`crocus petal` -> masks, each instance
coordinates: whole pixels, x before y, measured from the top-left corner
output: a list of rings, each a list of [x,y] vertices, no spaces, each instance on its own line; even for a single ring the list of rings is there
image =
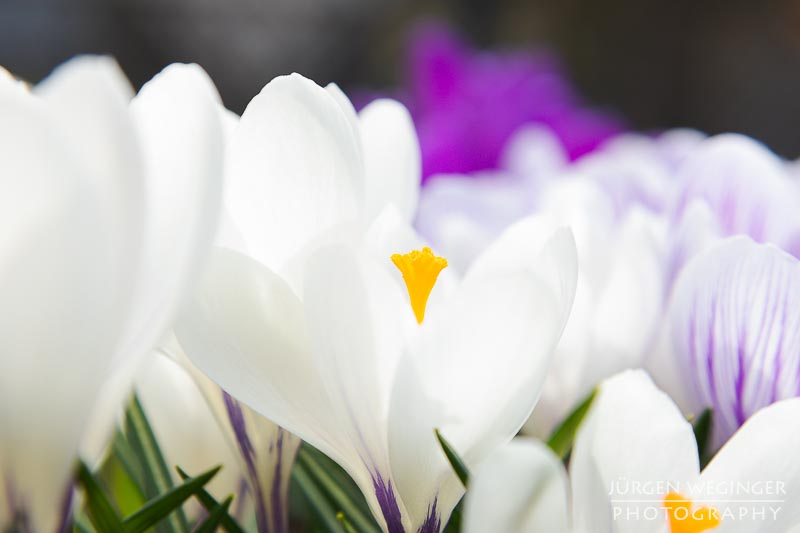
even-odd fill
[[[595,375],[586,377],[589,382],[596,382],[626,368],[640,367],[646,349],[652,341],[656,326],[662,315],[663,273],[663,248],[660,236],[659,222],[650,212],[633,207],[618,227],[610,260],[605,265],[607,275],[599,287],[595,286],[593,318],[591,333],[594,343],[594,355],[606,357],[607,366],[598,363],[593,370]],[[591,272],[597,276],[601,272]]]
[[[338,438],[333,410],[312,356],[302,303],[283,279],[256,261],[232,250],[216,249],[199,289],[177,321],[175,331],[178,341],[194,364],[234,398],[296,435],[310,439],[312,435],[321,435],[314,441],[318,448],[335,459],[341,458],[336,449],[345,449]]]
[[[337,100],[327,91],[309,80],[295,74],[274,79],[252,100],[243,114],[229,146],[226,167],[226,205],[254,257],[274,270],[280,269],[290,257],[320,233],[342,221],[358,217],[363,199],[363,171],[359,144],[353,133],[352,126]]]
[[[639,483],[663,487],[668,483],[677,484],[696,479],[699,472],[697,448],[692,428],[668,396],[656,388],[648,376],[642,371],[627,371],[605,381],[601,386],[588,415],[578,432],[570,463],[572,486],[574,524],[577,530],[641,533],[645,531],[658,531],[663,524],[646,518],[643,508],[654,506],[653,502],[642,502],[643,495],[629,487]],[[664,494],[651,496],[659,507]],[[615,510],[621,511],[626,520],[613,518]]]
[[[466,497],[463,520],[465,533],[484,533],[488,531],[501,531],[505,533],[535,533],[539,532],[566,533],[570,530],[568,524],[569,511],[567,506],[569,489],[566,473],[562,464],[552,451],[540,442],[532,439],[515,439],[489,456],[472,474],[470,490]]]
[[[724,520],[715,532],[724,533],[764,533],[787,530],[800,524],[800,463],[796,460],[800,439],[800,432],[797,428],[797,422],[800,417],[800,399],[791,399],[778,402],[758,412],[750,418],[717,454],[701,474],[699,487],[717,489],[717,494],[707,495],[710,499],[719,500],[719,488],[730,487],[730,500],[747,500],[741,503],[717,501],[713,504],[723,516],[728,511],[738,518],[742,510],[756,509],[765,511],[764,520],[754,517],[743,520]],[[780,509],[775,516],[770,509]]]
[[[655,212],[662,212],[671,201],[673,188],[665,169],[636,153],[609,154],[601,151],[587,156],[577,164],[577,171],[603,187],[613,200],[617,215],[622,215],[632,206],[637,205]]]
[[[569,160],[568,155],[559,138],[547,126],[538,124],[529,124],[519,128],[506,143],[501,158],[501,168],[507,170],[513,174],[524,178],[535,190],[545,184],[564,170]]]
[[[309,261],[304,288],[304,301],[314,357],[337,420],[340,432],[346,435],[355,453],[343,466],[357,481],[377,517],[382,518],[384,513],[375,490],[376,480],[380,478],[387,483],[391,482],[387,437],[387,422],[392,381],[403,347],[403,324],[411,325],[411,315],[405,312],[409,307],[399,285],[389,275],[387,270],[366,257],[359,258],[354,251],[344,246],[333,246],[320,249]]]
[[[144,210],[145,186],[143,181],[140,145],[128,109],[132,88],[117,64],[111,58],[85,56],[74,59],[55,69],[51,75],[35,87],[35,95],[43,100],[53,127],[64,140],[64,146],[81,166],[80,176],[93,190],[111,234],[117,237],[108,245],[113,247],[112,253],[121,263],[113,267],[127,280],[134,279],[141,270],[141,261],[130,259],[141,257],[144,234],[141,221]],[[119,292],[121,297],[131,298],[135,297],[135,288],[128,282]],[[130,308],[130,301],[121,301],[117,313],[126,313]]]
[[[557,310],[557,320],[563,329],[570,311],[574,297],[578,272],[577,253],[575,241],[571,231],[557,225],[551,217],[532,215],[517,222],[505,230],[484,253],[477,258],[465,275],[465,282],[472,280],[479,283],[483,277],[499,275],[524,270],[532,272],[553,290],[558,304]]]
[[[574,244],[568,231],[559,231],[551,238],[529,264],[514,263],[515,253],[508,262],[516,268],[471,273],[450,301],[426,318],[418,338],[401,362],[395,383],[390,414],[390,443],[391,461],[397,489],[416,528],[445,522],[463,490],[445,459],[432,432],[437,427],[469,463],[479,462],[491,449],[514,436],[528,416],[538,397],[551,354],[563,328],[574,289],[576,264]],[[565,279],[551,277],[550,267],[560,264]],[[526,247],[529,241],[523,238],[518,243]]]
[[[207,75],[197,65],[175,65],[167,68],[144,86],[131,103],[131,113],[142,147],[147,214],[141,262],[125,331],[114,354],[115,375],[104,385],[83,450],[83,456],[93,461],[102,454],[122,405],[130,393],[132,383],[141,361],[166,332],[170,321],[186,292],[195,281],[211,247],[221,204],[222,158],[223,142],[216,91]]]
[[[379,99],[367,105],[359,114],[365,166],[365,206],[367,219],[372,219],[388,204],[395,204],[406,220],[411,221],[416,212],[421,176],[421,164],[419,144],[411,117],[403,105],[393,100]]]
[[[147,189],[148,224],[145,245],[145,264],[134,308],[135,315],[131,317],[130,344],[121,348],[138,354],[153,346],[165,332],[168,321],[188,288],[193,285],[210,250],[221,207],[223,140],[218,95],[206,73],[199,66],[174,64],[168,67],[144,86],[132,102],[131,110],[142,141]]]
[[[0,403],[8,408],[0,410],[0,467],[7,482],[3,488],[13,511],[27,511],[32,530],[54,531],[89,410],[108,371],[115,338],[121,329],[128,271],[126,261],[131,243],[115,242],[122,234],[137,242],[135,227],[130,220],[120,221],[120,213],[109,214],[109,198],[120,198],[119,209],[133,213],[137,195],[125,200],[93,181],[92,169],[76,156],[92,144],[94,123],[84,128],[85,123],[104,116],[102,124],[109,139],[129,139],[132,134],[126,120],[115,121],[124,112],[124,99],[116,90],[122,82],[114,78],[120,74],[107,63],[78,62],[61,68],[64,77],[87,74],[85,69],[95,69],[96,76],[84,89],[96,98],[96,110],[72,125],[71,136],[64,136],[60,116],[54,116],[50,104],[24,91],[0,91],[0,158],[4,163],[0,181],[0,224],[5,229],[0,238],[0,288],[4,294],[0,314]],[[104,155],[105,171],[114,172],[127,162],[118,149]],[[0,516],[3,527],[9,517]],[[66,72],[75,67],[81,74]]]
[[[800,216],[796,208],[800,193],[795,182],[790,180],[780,159],[763,145],[745,136],[729,134],[716,136],[702,143],[681,166],[678,176],[682,191],[675,208],[676,215],[680,216],[693,199],[701,198],[708,202],[719,221],[721,230],[727,235],[743,233],[760,242],[771,242],[783,247],[795,255],[800,252],[796,247],[800,242]]]
[[[756,244],[747,237],[733,237],[725,240],[697,255],[684,269],[675,284],[668,314],[670,348],[674,363],[685,378],[683,382],[692,395],[694,412],[711,405],[714,412],[716,443],[721,444],[753,413],[775,401],[800,394],[797,377],[800,366],[800,316],[794,303],[800,296],[800,265],[796,259],[771,245]]]

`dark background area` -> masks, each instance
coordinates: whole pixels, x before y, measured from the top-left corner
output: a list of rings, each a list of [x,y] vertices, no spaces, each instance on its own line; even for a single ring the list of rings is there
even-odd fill
[[[113,54],[137,87],[171,61],[198,61],[212,75],[227,105],[238,112],[273,76],[297,70],[321,83],[335,81],[346,88],[382,89],[403,82],[406,32],[421,17],[435,17],[452,22],[476,45],[490,47],[548,47],[559,52],[574,82],[590,103],[619,112],[633,127],[646,130],[688,125],[708,132],[737,131],[757,137],[786,157],[800,156],[800,0],[671,0],[545,0],[445,1],[435,2],[388,0],[0,0],[0,63],[19,76],[36,82],[55,66],[76,53],[96,52]]]

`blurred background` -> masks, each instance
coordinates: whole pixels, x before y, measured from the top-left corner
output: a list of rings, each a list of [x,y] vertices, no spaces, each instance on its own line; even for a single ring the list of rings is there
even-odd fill
[[[787,158],[800,154],[800,0],[603,0],[496,0],[492,1],[308,0],[0,0],[0,63],[20,77],[36,82],[67,57],[86,52],[114,54],[134,84],[142,84],[169,62],[199,62],[213,77],[227,106],[239,112],[271,77],[296,70],[321,83],[335,81],[348,90],[385,92],[402,85],[407,76],[409,30],[422,18],[448,22],[476,47],[544,49],[559,55],[565,72],[589,105],[617,114],[629,127],[646,130],[689,125],[709,133],[732,131],[753,135]]]

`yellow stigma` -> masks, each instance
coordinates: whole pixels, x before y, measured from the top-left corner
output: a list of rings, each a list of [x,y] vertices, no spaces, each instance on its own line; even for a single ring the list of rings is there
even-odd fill
[[[666,508],[670,526],[670,533],[701,533],[715,528],[719,526],[721,522],[720,516],[717,510],[709,507],[703,507],[693,510],[691,501],[680,494],[675,492],[670,492],[664,499],[664,507]]]
[[[405,254],[393,254],[390,258],[401,272],[407,288],[411,305],[418,323],[423,323],[427,302],[439,274],[448,264],[446,259],[436,256],[429,247],[423,247],[422,250],[414,250]]]

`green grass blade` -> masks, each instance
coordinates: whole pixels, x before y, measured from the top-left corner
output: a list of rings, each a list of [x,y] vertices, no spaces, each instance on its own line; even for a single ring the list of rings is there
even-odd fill
[[[125,436],[132,452],[136,456],[141,467],[141,474],[144,482],[142,488],[146,496],[151,499],[156,498],[166,493],[175,487],[171,474],[145,412],[137,396],[134,395],[125,416]],[[158,529],[160,533],[189,533],[189,525],[182,508],[176,508],[174,514],[169,516],[164,523],[160,524]]]
[[[233,499],[231,494],[223,503],[219,505],[212,511],[208,517],[195,531],[195,533],[214,533],[224,517],[228,516],[228,510]]]
[[[296,463],[292,472],[292,477],[298,485],[314,511],[322,522],[322,525],[327,533],[346,533],[345,529],[336,517],[336,513],[321,491],[317,487],[307,471],[304,465],[300,463]]]
[[[435,429],[435,434],[444,452],[454,471],[466,489],[468,484],[470,473],[468,468],[454,448],[449,443],[441,434],[438,429]]]
[[[196,497],[207,512],[212,513],[220,504],[210,493],[203,488],[201,488],[195,495]],[[220,525],[229,533],[245,533],[245,531],[226,511],[221,518]],[[176,467],[177,471],[183,480],[189,479],[190,477],[187,473],[180,468]]]
[[[576,433],[587,413],[596,395],[596,390],[594,390],[581,402],[553,432],[547,442],[547,444],[555,454],[559,456],[562,460],[566,458],[571,451]]]
[[[86,494],[86,508],[89,519],[96,530],[101,531],[123,531],[122,521],[106,495],[97,479],[83,462],[79,462],[78,469],[78,479]]]
[[[128,533],[141,533],[152,527],[171,514],[189,498],[195,494],[214,477],[221,467],[217,466],[201,475],[191,478],[157,498],[151,500],[136,512],[123,520],[124,530]]]
[[[307,472],[316,483],[321,490],[347,518],[359,533],[380,533],[380,529],[370,516],[364,514],[359,507],[328,473],[324,467],[317,461],[304,444],[298,452],[297,461],[303,464]]]

